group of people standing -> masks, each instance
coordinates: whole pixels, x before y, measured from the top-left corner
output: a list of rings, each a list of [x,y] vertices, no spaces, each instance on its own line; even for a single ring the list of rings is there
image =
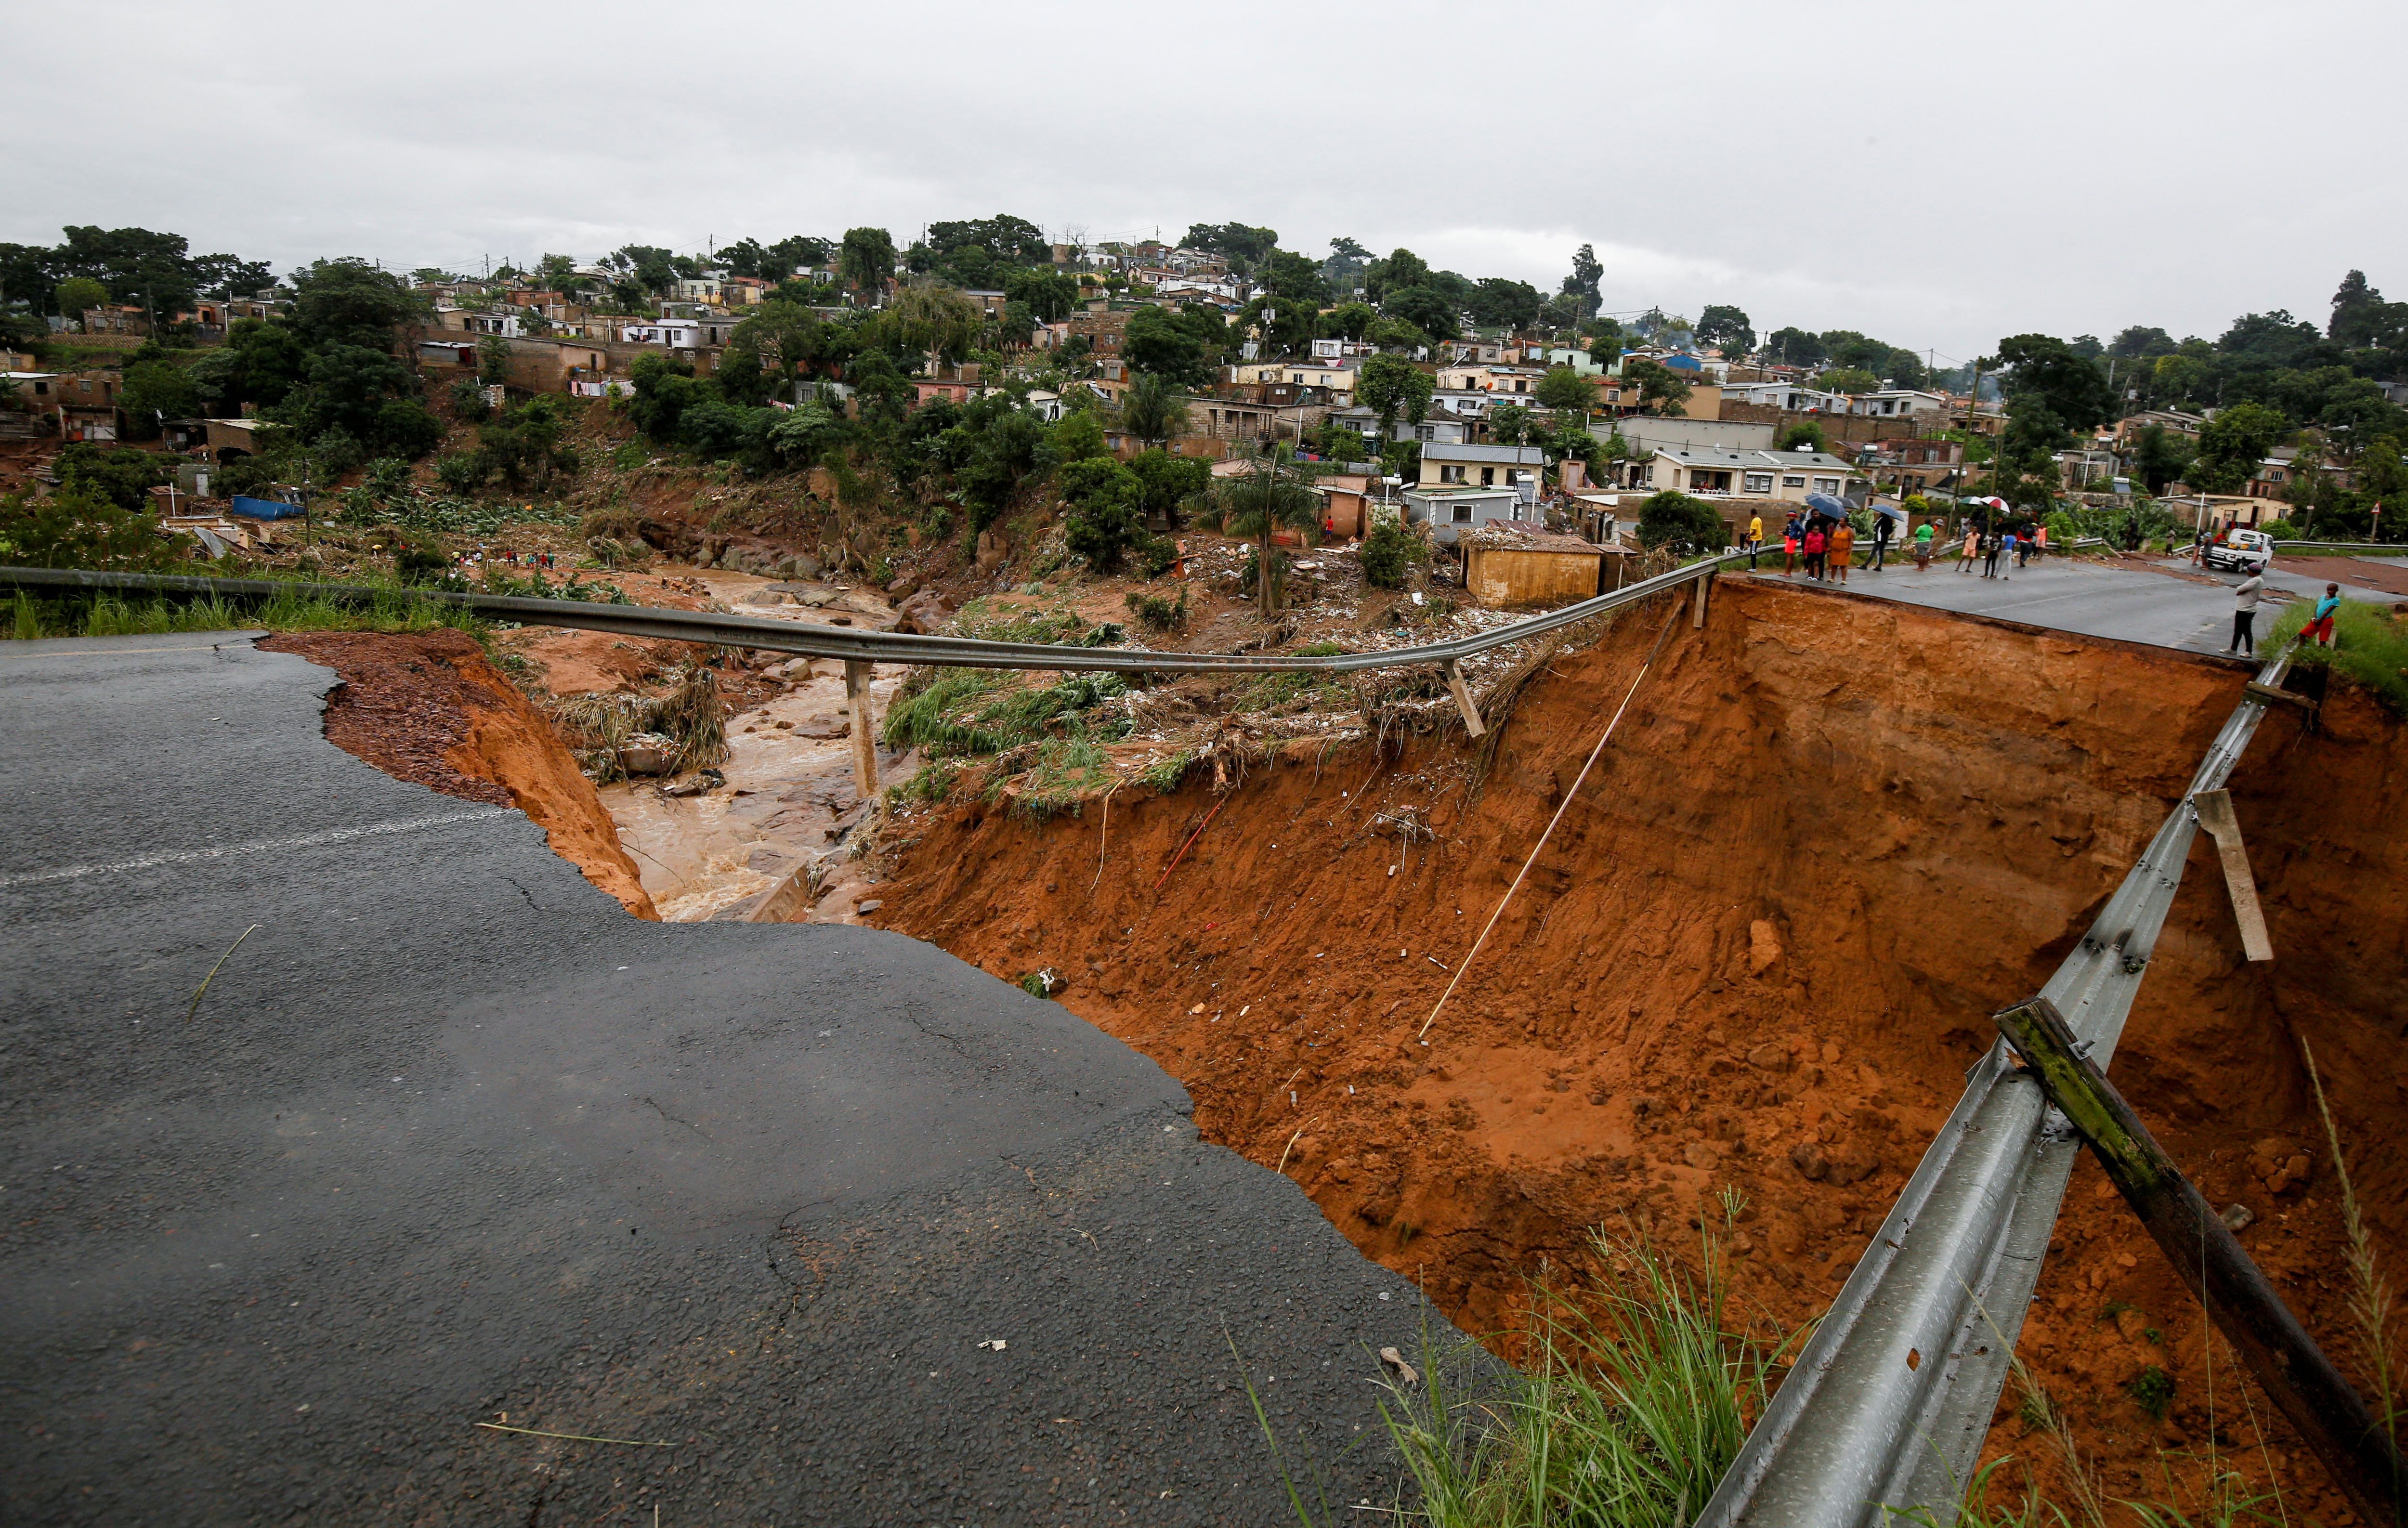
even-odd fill
[[[1793,512],[1782,531],[1785,561],[1784,577],[1794,577],[1801,563],[1809,578],[1846,584],[1859,536],[1848,520],[1809,509]],[[1868,571],[1881,571],[1886,563],[1896,523],[1890,516],[1876,512]],[[1933,531],[1928,522],[1914,533],[1914,554],[1918,569],[1928,565]],[[1764,546],[1763,520],[1759,514],[1749,521],[1746,546],[1751,552]]]
[[[2024,566],[2034,553],[2046,551],[2046,532],[2044,526],[2020,531],[2012,526],[1986,529],[1969,527],[1962,542],[1958,573],[1971,574],[1978,558],[1984,578],[2011,578],[2013,570]]]

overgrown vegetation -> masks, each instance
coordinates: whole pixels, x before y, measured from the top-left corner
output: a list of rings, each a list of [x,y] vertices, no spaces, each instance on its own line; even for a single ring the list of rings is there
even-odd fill
[[[1133,592],[1125,596],[1125,605],[1140,624],[1156,633],[1178,633],[1186,630],[1189,617],[1188,591],[1183,584],[1178,591],[1176,601],[1142,592]]]
[[[0,499],[0,563],[20,566],[133,571],[167,569],[186,563],[190,538],[165,536],[157,518],[139,507],[128,507],[85,486],[71,483],[42,498],[23,489]]]
[[[1391,590],[1403,589],[1413,567],[1426,562],[1429,553],[1423,538],[1403,525],[1401,515],[1376,522],[1364,541],[1359,559],[1366,581],[1372,587]]]
[[[585,692],[553,702],[549,708],[555,728],[570,748],[583,772],[598,784],[626,778],[623,752],[630,739],[645,734],[667,739],[672,754],[670,773],[710,767],[729,756],[724,729],[726,704],[719,692],[715,671],[705,664],[694,664],[672,672],[669,690],[659,697],[629,693]]]
[[[265,600],[230,600],[219,598],[126,600],[110,593],[38,598],[21,591],[13,597],[8,635],[15,639],[144,635],[262,628],[274,631],[340,630],[413,632],[450,626],[484,640],[490,629],[470,612],[409,597],[404,591],[365,589],[361,597],[337,599],[307,593],[298,585]]]

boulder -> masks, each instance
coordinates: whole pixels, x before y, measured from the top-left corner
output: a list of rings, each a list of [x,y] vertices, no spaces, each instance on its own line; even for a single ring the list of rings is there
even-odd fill
[[[678,744],[666,735],[646,733],[630,734],[619,747],[619,759],[622,771],[629,777],[656,777],[669,773],[679,751]]]
[[[924,634],[934,634],[941,631],[953,613],[935,592],[923,590],[905,599],[899,608],[898,631]]]

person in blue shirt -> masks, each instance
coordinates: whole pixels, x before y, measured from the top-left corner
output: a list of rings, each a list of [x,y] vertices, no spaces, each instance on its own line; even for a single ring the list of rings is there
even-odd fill
[[[2330,647],[2333,641],[2334,617],[2341,602],[2337,583],[2329,583],[2324,595],[2315,607],[2310,622],[2301,632],[2302,640],[2312,640],[2320,647]]]

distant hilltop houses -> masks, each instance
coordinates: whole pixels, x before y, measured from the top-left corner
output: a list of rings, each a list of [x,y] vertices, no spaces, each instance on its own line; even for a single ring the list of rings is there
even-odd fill
[[[190,253],[179,236],[78,228],[55,250],[0,247],[10,360],[1,428],[93,443],[169,436],[241,452],[261,427],[206,429],[208,421],[277,420],[282,396],[328,342],[386,350],[424,380],[529,396],[638,397],[662,376],[690,377],[736,407],[860,412],[866,383],[883,407],[963,408],[998,395],[1049,421],[1092,407],[1119,455],[1154,450],[1212,460],[1282,445],[1418,485],[1788,501],[1809,493],[1951,497],[1999,485],[2000,460],[2063,493],[2183,492],[2244,502],[2381,491],[2408,427],[2408,304],[2390,304],[2353,272],[2323,329],[2282,312],[2248,315],[2214,342],[2135,325],[2111,340],[2011,336],[1992,357],[1951,358],[1845,331],[1758,330],[1738,307],[1611,308],[1599,261],[1584,246],[1553,293],[1513,278],[1472,278],[1340,237],[1322,257],[1281,248],[1273,229],[1196,223],[1182,237],[1096,238],[1003,215],[924,225],[905,240],[880,227],[681,250],[630,244],[592,260],[555,254],[467,273],[322,260],[279,281],[265,264]],[[1541,453],[1495,481],[1491,450]]]

